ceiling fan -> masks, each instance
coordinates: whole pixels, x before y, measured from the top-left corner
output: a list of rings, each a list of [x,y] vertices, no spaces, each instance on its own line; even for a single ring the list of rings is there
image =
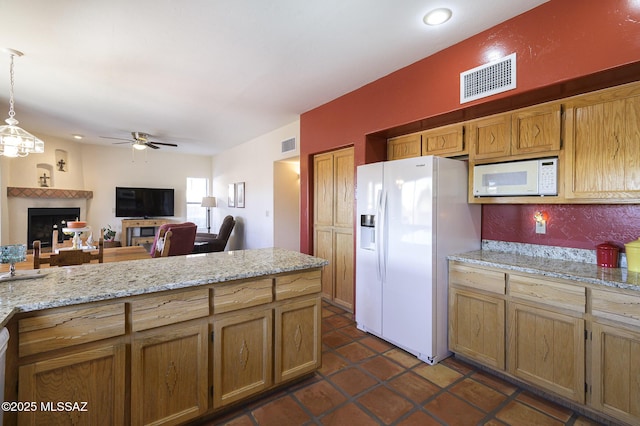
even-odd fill
[[[122,140],[127,142],[116,142],[113,144],[120,144],[131,143],[133,148],[140,150],[142,150],[148,147],[155,149],[160,149],[159,145],[177,147],[178,145],[171,143],[166,143],[154,141],[150,141],[149,138],[152,136],[143,132],[131,132],[132,136],[132,139],[117,138],[111,137],[102,136],[102,138],[109,139]]]

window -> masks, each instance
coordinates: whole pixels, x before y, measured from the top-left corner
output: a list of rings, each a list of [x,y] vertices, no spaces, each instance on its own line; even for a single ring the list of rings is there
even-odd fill
[[[186,211],[187,221],[190,221],[194,223],[198,226],[198,230],[204,232],[206,229],[206,220],[207,222],[206,213],[207,215],[206,208],[201,207],[202,198],[208,195],[208,179],[204,178],[187,178],[186,195],[187,206]]]

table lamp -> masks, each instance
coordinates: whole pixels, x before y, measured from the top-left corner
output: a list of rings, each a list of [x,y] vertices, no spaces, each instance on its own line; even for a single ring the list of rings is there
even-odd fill
[[[202,201],[201,206],[207,208],[207,228],[209,234],[210,232],[210,209],[213,207],[217,207],[217,205],[216,198],[212,196],[206,196],[202,198]]]

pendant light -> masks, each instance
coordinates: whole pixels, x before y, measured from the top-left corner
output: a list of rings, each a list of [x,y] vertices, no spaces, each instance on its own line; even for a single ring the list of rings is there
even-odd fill
[[[23,53],[16,50],[5,48],[4,51],[10,55],[10,81],[9,118],[4,121],[8,124],[0,127],[0,154],[9,157],[22,157],[26,156],[30,153],[40,153],[44,152],[44,142],[28,132],[17,126],[18,122],[15,118],[14,103],[14,56],[23,56]]]

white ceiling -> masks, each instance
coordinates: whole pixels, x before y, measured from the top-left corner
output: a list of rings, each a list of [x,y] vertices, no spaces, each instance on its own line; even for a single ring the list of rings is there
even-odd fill
[[[21,127],[44,138],[51,136],[71,140],[72,133],[84,135],[83,143],[113,144],[102,136],[128,138],[132,130],[153,134],[155,140],[180,144],[178,148],[164,147],[175,152],[214,154],[295,121],[299,115],[541,4],[547,0],[53,0],[0,0],[0,46],[23,51],[25,56],[15,59],[15,111]],[[0,52],[0,120],[7,117],[9,88],[9,56]],[[453,18],[442,27],[428,27],[421,22],[426,11],[443,6],[453,9]]]

